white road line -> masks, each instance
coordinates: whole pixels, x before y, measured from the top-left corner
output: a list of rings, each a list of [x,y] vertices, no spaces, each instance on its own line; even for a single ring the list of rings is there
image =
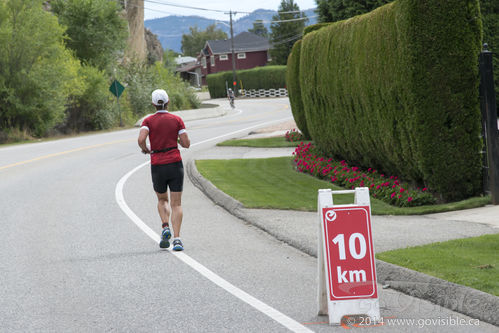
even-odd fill
[[[217,285],[233,295],[284,326],[294,332],[314,332],[309,329],[298,322],[245,292],[227,281],[184,253],[172,252],[176,257],[208,279]],[[129,207],[126,203],[123,193],[124,185],[130,176],[144,166],[149,164],[149,162],[144,162],[130,171],[121,178],[117,184],[115,190],[115,197],[118,204],[124,213],[147,235],[157,244],[160,240],[160,236],[142,221]],[[224,137],[228,136],[257,127],[270,124],[279,121],[283,121],[283,119],[260,124],[219,136],[191,145],[193,146],[198,145]]]

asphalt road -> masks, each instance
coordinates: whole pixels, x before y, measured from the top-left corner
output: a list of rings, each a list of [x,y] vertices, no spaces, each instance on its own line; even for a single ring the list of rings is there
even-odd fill
[[[0,332],[234,332],[343,331],[343,327],[330,327],[325,322],[327,318],[317,316],[316,286],[317,270],[315,259],[242,222],[209,200],[186,179],[183,199],[184,213],[182,236],[186,250],[180,254],[160,250],[156,242],[161,229],[146,156],[140,153],[136,141],[138,130],[134,129],[40,143],[11,146],[0,149],[0,300]],[[186,161],[219,141],[248,134],[251,129],[290,119],[291,115],[287,99],[236,101],[239,109],[225,117],[185,122],[193,145],[181,153]],[[474,323],[470,318],[391,290],[380,290],[381,315],[391,318],[441,319],[458,318]],[[497,328],[483,323],[479,325],[430,325],[428,320],[406,326],[392,325],[360,329],[364,331],[397,332],[403,331],[444,332],[497,332]]]

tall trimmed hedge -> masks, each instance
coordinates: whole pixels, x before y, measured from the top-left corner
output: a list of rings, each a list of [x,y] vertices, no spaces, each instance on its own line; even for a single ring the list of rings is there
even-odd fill
[[[317,146],[325,152],[365,166],[371,166],[427,186],[439,193],[447,200],[457,200],[481,193],[480,120],[478,89],[478,55],[480,51],[481,25],[478,0],[398,0],[367,14],[331,24],[304,36],[300,51],[299,83],[309,131]]]
[[[311,25],[308,26],[304,28],[303,35],[305,35],[312,32],[323,28],[331,24],[330,22],[325,22],[323,23],[319,23]]]
[[[236,72],[237,80],[237,89],[241,89],[240,83],[244,89],[277,89],[286,87],[286,66],[265,66],[246,70],[240,70]],[[211,98],[217,98],[226,97],[226,81],[230,89],[232,86],[233,75],[231,70],[214,74],[209,74],[207,77],[207,83]]]
[[[299,79],[300,52],[301,48],[301,39],[294,44],[294,45],[288,58],[287,67],[288,67],[286,79],[288,94],[291,106],[293,117],[298,128],[306,138],[310,138],[310,134],[308,130],[304,108],[301,96],[301,91]]]

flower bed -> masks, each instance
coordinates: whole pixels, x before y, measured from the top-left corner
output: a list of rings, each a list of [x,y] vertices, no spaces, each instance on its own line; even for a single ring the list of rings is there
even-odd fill
[[[336,185],[350,189],[357,187],[368,187],[371,195],[375,198],[396,206],[403,207],[418,206],[434,204],[436,201],[433,195],[425,188],[410,189],[408,184],[399,182],[398,177],[379,174],[376,169],[370,168],[365,172],[358,167],[351,167],[344,161],[337,161],[331,158],[323,157],[320,154],[311,143],[305,144],[302,141],[293,154],[295,157],[294,161],[296,165],[297,171],[310,174],[314,176],[331,182]]]
[[[295,142],[303,140],[304,138],[303,134],[296,130],[297,129],[293,129],[286,132],[285,137],[286,141],[293,142]]]

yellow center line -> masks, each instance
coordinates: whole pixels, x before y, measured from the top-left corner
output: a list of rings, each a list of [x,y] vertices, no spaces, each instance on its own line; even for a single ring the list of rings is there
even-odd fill
[[[61,152],[55,153],[50,154],[38,157],[28,160],[22,161],[0,167],[0,170],[2,170],[17,166],[26,164],[45,159],[49,158],[63,155],[75,152],[101,147],[115,144],[120,143],[129,142],[137,139],[127,139],[125,140],[119,140],[88,146],[73,149]]]

